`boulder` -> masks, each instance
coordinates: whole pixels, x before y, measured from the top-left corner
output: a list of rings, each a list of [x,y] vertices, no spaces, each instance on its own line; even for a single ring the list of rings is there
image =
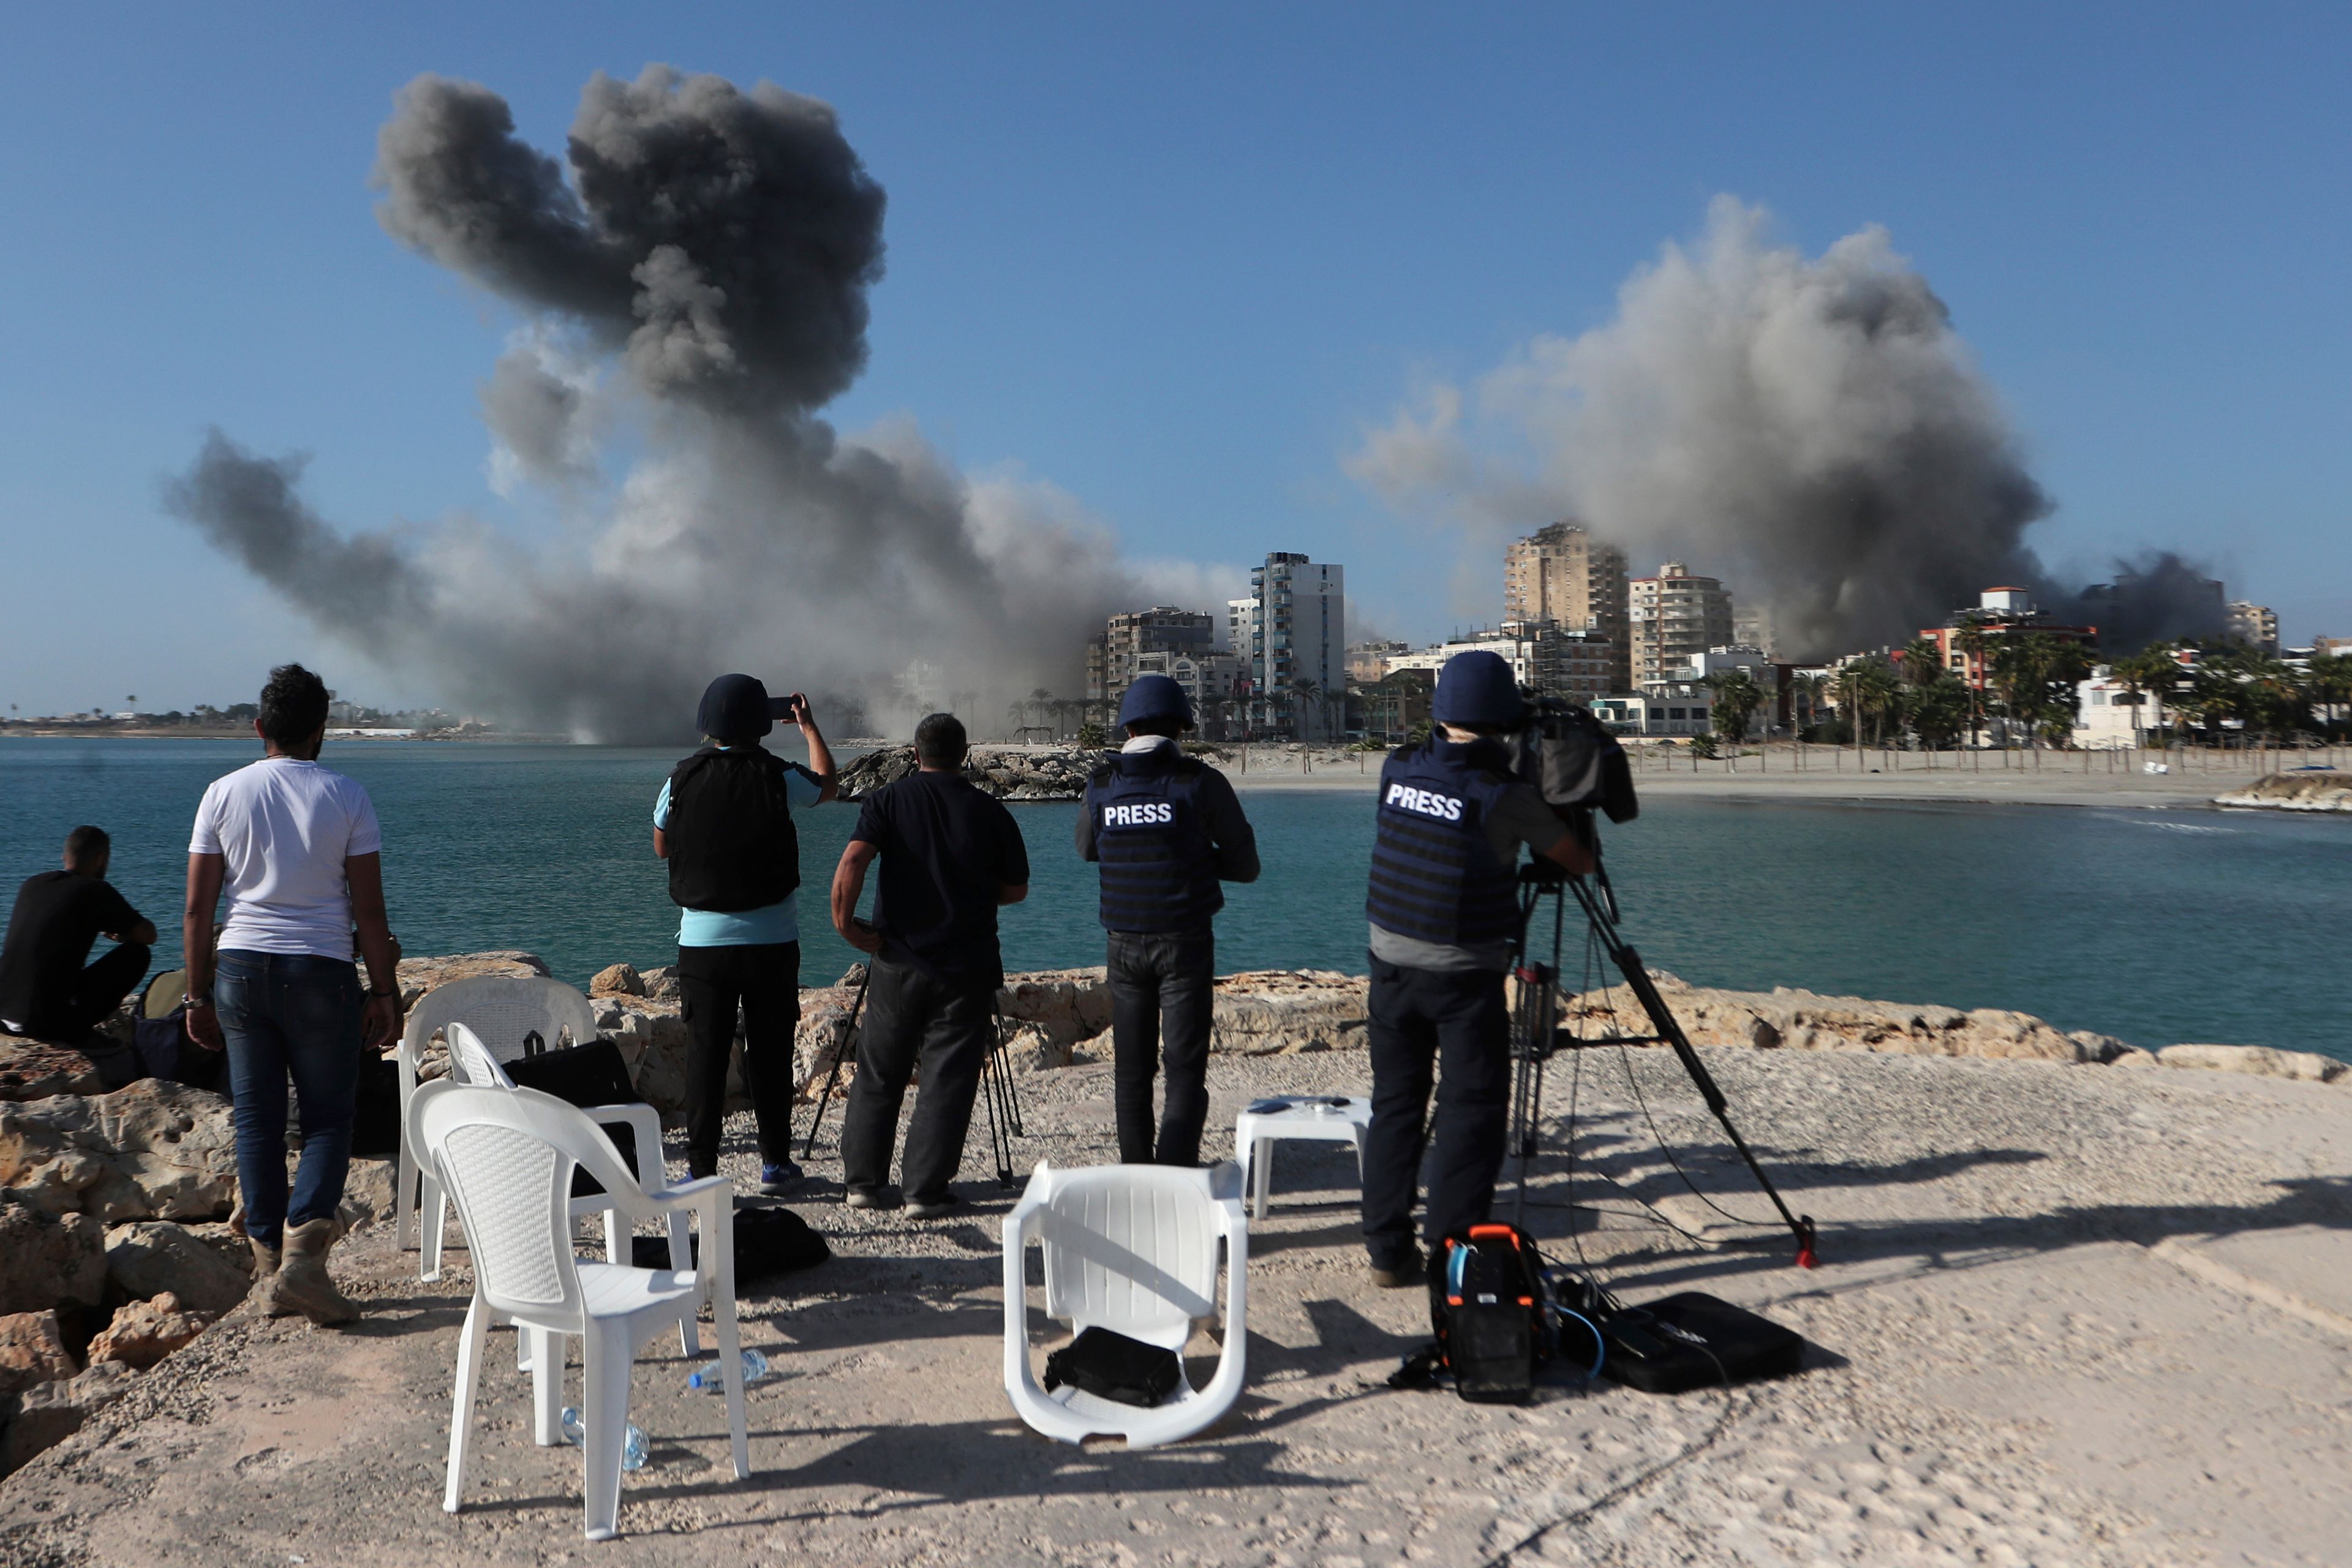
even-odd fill
[[[647,993],[645,979],[634,966],[626,963],[619,963],[607,966],[593,977],[588,987],[588,995],[597,998],[614,996],[643,996]]]
[[[72,1379],[39,1384],[13,1397],[16,1408],[8,1413],[5,1431],[0,1433],[0,1478],[9,1475],[42,1452],[79,1432],[89,1415],[129,1393],[139,1373],[121,1362],[99,1363]]]
[[[117,1310],[108,1327],[89,1343],[89,1358],[92,1364],[114,1361],[144,1371],[196,1338],[215,1320],[212,1314],[186,1310],[177,1295],[165,1291],[151,1300],[134,1301]]]
[[[73,1377],[80,1370],[65,1346],[57,1313],[53,1310],[0,1316],[0,1395],[14,1394],[37,1384]]]
[[[62,1215],[14,1201],[0,1203],[0,1314],[42,1311],[63,1303],[95,1304],[101,1297],[106,1280],[105,1228],[97,1217],[76,1213]]]
[[[1012,802],[1078,800],[1099,753],[1065,746],[981,745],[971,748],[963,772],[964,778],[996,798]],[[840,772],[840,797],[855,803],[882,786],[916,773],[918,765],[912,746],[886,747],[859,757]]]
[[[229,1101],[217,1094],[165,1080],[146,1079],[107,1095],[61,1095],[29,1102],[0,1101],[0,1185],[14,1188],[16,1199],[56,1213],[86,1212],[109,1221],[152,1217],[205,1219],[225,1215],[234,1202],[236,1186],[235,1139]]]
[[[218,1314],[243,1300],[252,1283],[250,1276],[183,1226],[164,1221],[142,1221],[113,1227],[106,1236],[105,1269],[108,1285],[124,1298],[142,1300],[169,1293],[197,1311]]]
[[[2168,1047],[2156,1053],[2158,1061],[2164,1067],[2229,1071],[2316,1082],[2331,1082],[2351,1069],[2347,1064],[2316,1053],[2283,1050],[2262,1047],[2206,1044],[2180,1044]]]
[[[0,1100],[32,1100],[62,1094],[90,1095],[104,1093],[107,1085],[90,1058],[76,1049],[0,1033]]]
[[[658,966],[643,972],[645,989],[644,994],[649,1000],[676,1003],[682,999],[675,964]]]
[[[1216,980],[1211,1050],[1252,1055],[1362,1047],[1367,1040],[1369,979],[1323,971],[1243,972]]]
[[[1824,995],[1783,987],[1764,994],[1691,986],[1664,973],[1654,975],[1661,994],[1693,1045],[1808,1050],[1838,1050],[2082,1062],[2106,1061],[2123,1047],[2110,1037],[2086,1033],[2068,1036],[2034,1016],[2000,1009],[1974,1010]],[[1652,1033],[1649,1018],[1627,988],[1614,987],[1564,1000],[1562,1025],[1580,1035]]]
[[[2331,811],[2352,812],[2352,773],[2331,771],[2282,773],[2264,775],[2244,789],[2215,797],[2215,804],[2226,806],[2254,807],[2299,811]]]
[[[514,950],[501,950],[474,953],[401,959],[397,973],[404,1009],[413,1007],[417,1000],[434,988],[457,979],[481,974],[548,977],[551,973],[545,963],[534,954]]]

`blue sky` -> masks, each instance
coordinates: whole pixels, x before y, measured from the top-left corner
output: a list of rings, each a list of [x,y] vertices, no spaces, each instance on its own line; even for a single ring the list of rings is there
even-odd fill
[[[425,69],[478,79],[508,97],[528,138],[557,150],[586,77],[663,61],[825,98],[889,195],[887,277],[874,293],[871,368],[829,416],[845,427],[906,416],[971,470],[1013,465],[1078,497],[1139,555],[1243,564],[1276,547],[1346,563],[1360,609],[1393,636],[1441,636],[1466,608],[1431,586],[1454,546],[1394,517],[1345,476],[1340,458],[1430,378],[1475,379],[1531,337],[1601,324],[1627,273],[1699,228],[1717,193],[1763,205],[1807,254],[1875,222],[1934,283],[2010,408],[2058,513],[2032,535],[2045,557],[2095,576],[2108,554],[2152,544],[2207,557],[2240,595],[2276,605],[2290,640],[2352,631],[2352,312],[2344,280],[2352,245],[2352,8],[2327,6],[966,7],[875,5],[718,7],[13,7],[0,32],[12,65],[0,181],[13,241],[0,254],[12,374],[0,383],[0,527],[10,571],[0,699],[25,710],[245,699],[274,658],[314,657],[347,694],[394,701],[431,696],[329,644],[158,509],[159,479],[186,466],[210,425],[264,452],[310,452],[310,497],[343,526],[423,525],[462,510],[529,532],[488,489],[476,396],[512,318],[379,229],[366,177],[394,91]]]

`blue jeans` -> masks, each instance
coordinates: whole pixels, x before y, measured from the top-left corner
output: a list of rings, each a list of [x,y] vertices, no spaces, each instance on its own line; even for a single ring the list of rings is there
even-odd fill
[[[233,1091],[239,1178],[248,1236],[264,1246],[278,1247],[283,1227],[333,1216],[342,1197],[349,1163],[362,1047],[362,995],[352,961],[227,949],[217,954],[214,996],[226,1047]],[[299,1096],[303,1142],[289,1201],[285,1159],[289,1073]]]

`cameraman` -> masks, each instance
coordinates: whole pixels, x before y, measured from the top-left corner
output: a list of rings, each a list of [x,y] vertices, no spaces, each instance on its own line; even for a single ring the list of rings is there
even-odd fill
[[[743,1077],[757,1117],[762,1193],[786,1192],[803,1173],[789,1155],[800,965],[796,893],[801,879],[793,808],[822,805],[838,795],[835,762],[803,695],[773,703],[761,680],[732,673],[709,683],[696,721],[708,743],[676,767],[655,803],[653,852],[668,862],[668,892],[682,910],[678,933],[678,979],[689,1036],[687,1072],[688,1165],[692,1177],[716,1174],[725,1110],[726,1081],[740,1009],[743,1026]],[[811,767],[785,761],[761,746],[779,709],[797,724],[808,746]]]
[[[1436,1148],[1423,1231],[1431,1243],[1486,1218],[1505,1149],[1509,1081],[1509,1024],[1504,981],[1521,920],[1516,889],[1519,844],[1579,876],[1592,869],[1591,858],[1535,788],[1513,776],[1502,737],[1527,715],[1508,663],[1491,651],[1457,654],[1439,673],[1430,740],[1392,752],[1382,768],[1368,905],[1370,969],[1369,1042],[1374,1085],[1364,1164],[1362,1226],[1375,1285],[1394,1289],[1421,1281],[1424,1266],[1411,1225],[1433,1068],[1442,1064],[1434,1131]]]

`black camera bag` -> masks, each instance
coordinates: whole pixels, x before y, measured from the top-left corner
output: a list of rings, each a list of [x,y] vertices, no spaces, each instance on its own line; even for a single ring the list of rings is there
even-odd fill
[[[738,1281],[751,1281],[776,1274],[811,1268],[829,1259],[833,1254],[825,1237],[791,1209],[769,1205],[739,1208],[732,1215],[735,1272]],[[668,1269],[671,1266],[668,1237],[640,1234],[631,1239],[631,1262],[639,1268]],[[689,1237],[690,1266],[699,1268],[699,1234]]]
[[[1177,1352],[1097,1325],[1086,1329],[1067,1345],[1049,1354],[1045,1364],[1044,1387],[1049,1393],[1066,1384],[1115,1403],[1150,1408],[1163,1403],[1181,1384],[1181,1365]]]
[[[1600,1326],[1607,1344],[1602,1376],[1643,1392],[1668,1394],[1786,1375],[1800,1370],[1804,1344],[1803,1337],[1757,1314],[1700,1292],[1682,1292],[1640,1307],[1622,1309],[1603,1318]]]
[[[1453,1375],[1457,1394],[1465,1400],[1486,1403],[1524,1403],[1533,1396],[1538,1366],[1549,1358],[1550,1348],[1542,1261],[1532,1237],[1508,1224],[1486,1223],[1448,1236],[1439,1248],[1429,1275],[1432,1317],[1439,1362]]]

